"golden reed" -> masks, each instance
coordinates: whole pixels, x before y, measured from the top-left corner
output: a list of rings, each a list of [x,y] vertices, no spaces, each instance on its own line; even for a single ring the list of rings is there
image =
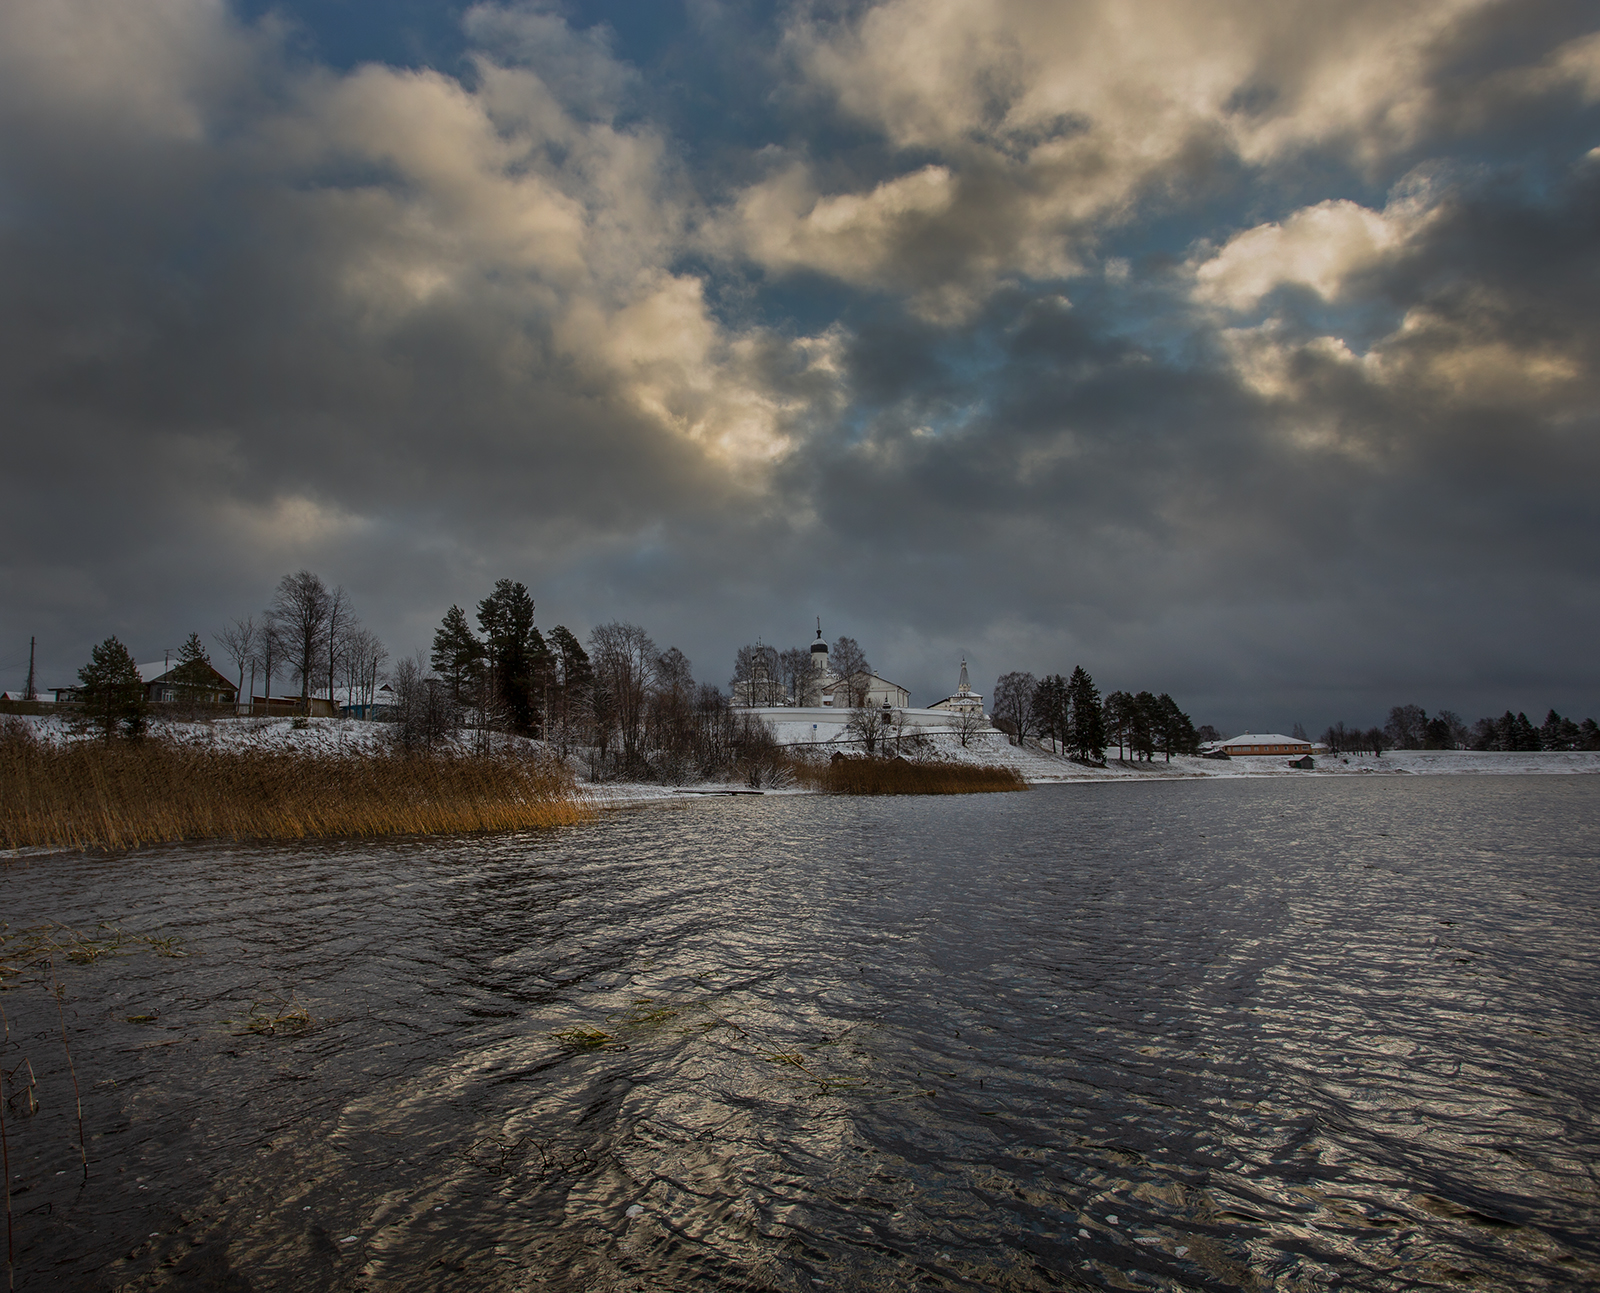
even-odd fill
[[[960,794],[1026,790],[1027,782],[1015,769],[996,765],[977,765],[954,762],[928,761],[913,762],[902,759],[846,758],[829,764],[802,766],[800,779],[827,793],[866,795],[908,794]]]
[[[152,740],[137,745],[84,742],[62,748],[0,733],[0,846],[128,847],[181,840],[214,839],[260,840],[492,831],[565,825],[593,817],[593,811],[578,798],[570,772],[555,762],[502,756],[346,757],[188,747]]]

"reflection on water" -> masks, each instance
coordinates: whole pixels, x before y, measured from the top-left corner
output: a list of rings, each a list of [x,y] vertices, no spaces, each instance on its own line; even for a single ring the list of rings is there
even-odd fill
[[[56,958],[82,1095],[92,1176],[82,1186],[72,1092],[53,1000],[37,974],[0,996],[11,1027],[3,1067],[30,1060],[41,1108],[28,1118],[12,1071],[7,1109],[20,1289],[1045,1288],[1552,1288],[1600,1281],[1594,1107],[1600,1088],[1596,881],[1600,780],[1579,777],[1059,786],[1011,796],[875,801],[793,798],[700,802],[622,814],[553,835],[287,847],[189,847],[108,859],[46,858],[0,875],[11,929],[45,921],[179,938],[185,960],[138,945],[84,965]]]

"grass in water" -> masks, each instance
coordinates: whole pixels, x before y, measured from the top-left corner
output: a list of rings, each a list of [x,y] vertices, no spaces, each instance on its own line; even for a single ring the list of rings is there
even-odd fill
[[[1027,782],[1015,769],[997,765],[979,765],[948,761],[912,761],[901,758],[840,758],[826,765],[800,765],[799,778],[826,793],[861,795],[932,794],[961,794],[1026,790]]]
[[[238,1022],[235,1032],[236,1036],[254,1035],[268,1037],[303,1036],[312,1031],[316,1024],[306,1007],[292,1002],[254,1003],[246,1018]]]
[[[155,936],[130,933],[115,925],[102,923],[91,933],[56,924],[45,924],[14,930],[7,923],[0,923],[0,990],[8,986],[7,980],[18,977],[26,970],[48,966],[58,956],[77,964],[94,964],[106,956],[121,955],[147,945],[163,957],[183,957],[187,955],[176,936]]]
[[[137,745],[82,743],[57,748],[13,731],[0,733],[0,848],[39,846],[120,848],[195,839],[288,839],[493,831],[565,825],[589,818],[593,811],[578,799],[570,772],[554,761],[510,756],[324,756],[249,750],[207,750],[151,740]]]
[[[615,1045],[615,1039],[610,1035],[599,1030],[576,1027],[553,1035],[567,1049],[579,1052],[601,1050]]]

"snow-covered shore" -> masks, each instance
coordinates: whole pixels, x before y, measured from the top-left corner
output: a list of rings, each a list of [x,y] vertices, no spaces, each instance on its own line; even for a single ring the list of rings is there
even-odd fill
[[[946,761],[1010,766],[1033,784],[1211,778],[1377,775],[1600,774],[1600,752],[1503,753],[1467,751],[1390,751],[1382,755],[1319,756],[1309,772],[1291,768],[1285,756],[1256,756],[1217,761],[1185,756],[1137,763],[1120,761],[1112,750],[1104,769],[1079,764],[1035,741],[1018,747],[992,737],[963,748],[954,736],[931,736],[927,753]],[[226,718],[191,722],[159,720],[151,725],[152,737],[223,751],[247,750],[352,757],[390,752],[394,730],[387,724],[348,719]],[[651,782],[589,782],[580,762],[571,761],[581,794],[601,808],[684,799],[691,795],[742,790],[737,783],[696,783],[680,786]],[[54,744],[99,738],[81,719],[51,715],[10,718],[10,722],[27,724],[39,740]],[[542,742],[496,735],[496,750],[544,752]],[[472,733],[463,732],[447,747],[464,754],[472,749]]]
[[[199,721],[151,720],[146,736],[197,748],[350,757],[381,754],[393,751],[394,728],[388,724],[352,719],[274,717],[270,718],[229,717]],[[88,725],[80,716],[47,715],[43,716],[11,716],[9,722],[29,724],[36,738],[48,744],[65,745],[78,741],[102,739],[100,731]],[[542,743],[496,734],[493,738],[496,750],[544,750]],[[464,730],[445,746],[454,753],[470,753],[473,734]]]
[[[1139,763],[1119,761],[1115,750],[1109,751],[1106,769],[1083,766],[1029,742],[1029,746],[983,751],[983,761],[1004,763],[1017,768],[1031,783],[1154,780],[1189,778],[1306,777],[1373,775],[1600,774],[1600,751],[1511,753],[1467,751],[1389,751],[1380,757],[1368,755],[1317,756],[1312,770],[1291,768],[1287,756],[1245,756],[1224,761],[1182,756]]]

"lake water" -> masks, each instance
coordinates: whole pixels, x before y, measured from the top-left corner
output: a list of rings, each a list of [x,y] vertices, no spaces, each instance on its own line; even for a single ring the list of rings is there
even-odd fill
[[[3,994],[17,1289],[559,1289],[1560,1288],[1600,1283],[1600,944],[1600,778],[1391,778],[1041,787],[1024,794],[939,799],[745,798],[626,811],[558,834],[304,846],[189,846],[108,858],[38,857],[0,872],[10,930],[47,921],[181,940],[182,959],[140,944],[84,965],[55,957],[91,1164],[83,1184],[70,1079],[48,976],[34,969]],[[26,1118],[24,1060],[37,1078],[38,1113]]]

